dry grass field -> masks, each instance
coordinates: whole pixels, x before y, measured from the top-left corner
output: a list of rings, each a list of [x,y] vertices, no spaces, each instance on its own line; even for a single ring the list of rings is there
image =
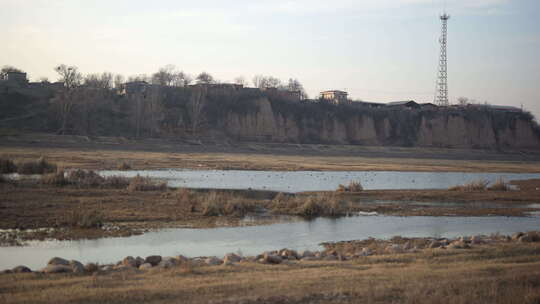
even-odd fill
[[[34,160],[43,157],[65,168],[76,168],[102,170],[120,169],[126,164],[133,170],[175,168],[209,169],[264,170],[275,170],[292,171],[305,170],[328,171],[414,171],[437,172],[489,172],[540,173],[540,163],[537,159],[517,154],[495,154],[479,151],[443,150],[431,150],[423,148],[416,148],[352,147],[360,151],[337,150],[339,152],[292,150],[288,148],[276,151],[269,149],[262,145],[256,149],[216,149],[216,147],[199,147],[193,151],[179,149],[172,152],[164,148],[151,151],[120,146],[110,150],[100,146],[93,148],[75,147],[35,146],[30,145],[26,147],[0,146],[0,157],[18,160]]]
[[[328,303],[508,303],[531,304],[540,302],[540,243],[514,243],[494,245],[481,245],[468,250],[440,249],[426,249],[418,253],[376,255],[343,262],[335,261],[304,261],[281,265],[268,265],[247,262],[228,266],[205,266],[185,265],[167,269],[135,270],[121,270],[91,275],[61,274],[0,274],[0,303],[9,303]]]

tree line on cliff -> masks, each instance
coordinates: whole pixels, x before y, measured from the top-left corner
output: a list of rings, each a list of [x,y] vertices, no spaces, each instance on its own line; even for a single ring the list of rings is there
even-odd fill
[[[28,131],[40,131],[91,136],[121,136],[133,138],[154,137],[201,137],[218,133],[228,134],[223,128],[228,113],[255,117],[260,110],[257,100],[264,99],[270,103],[273,113],[292,120],[304,129],[309,128],[312,132],[304,132],[298,142],[315,143],[321,140],[315,135],[323,128],[324,121],[331,119],[345,121],[358,117],[371,117],[377,126],[386,120],[391,126],[390,144],[409,146],[414,145],[422,119],[430,119],[442,115],[446,116],[459,115],[470,121],[480,121],[488,116],[495,131],[514,127],[516,118],[533,123],[535,132],[540,133],[533,116],[529,112],[508,113],[482,108],[453,107],[449,108],[409,109],[381,107],[372,107],[362,103],[334,104],[320,100],[307,100],[304,92],[299,100],[293,101],[279,94],[273,94],[263,88],[277,87],[282,90],[304,91],[300,82],[294,78],[285,83],[272,76],[257,76],[253,79],[256,89],[237,89],[219,84],[210,73],[203,72],[193,78],[188,74],[168,66],[149,76],[141,75],[128,78],[127,82],[144,81],[149,84],[145,90],[129,94],[125,93],[125,77],[109,73],[82,75],[76,67],[60,65],[55,68],[63,87],[57,90],[42,88],[39,94],[31,90],[12,90],[8,92],[0,92],[0,127]],[[241,85],[247,84],[244,78],[238,77],[234,83]]]

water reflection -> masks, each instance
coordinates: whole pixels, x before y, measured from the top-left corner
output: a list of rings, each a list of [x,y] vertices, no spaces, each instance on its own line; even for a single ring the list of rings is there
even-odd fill
[[[365,189],[445,189],[451,186],[470,182],[481,178],[493,183],[499,176],[507,180],[518,180],[540,178],[540,174],[484,173],[436,172],[400,172],[378,171],[326,171],[322,172],[306,171],[283,172],[277,171],[210,170],[146,170],[144,171],[101,171],[102,175],[120,175],[130,177],[137,175],[147,176],[166,180],[171,187],[207,188],[232,189],[245,189],[268,190],[288,192],[335,190],[339,184],[347,184],[353,180],[360,181]]]

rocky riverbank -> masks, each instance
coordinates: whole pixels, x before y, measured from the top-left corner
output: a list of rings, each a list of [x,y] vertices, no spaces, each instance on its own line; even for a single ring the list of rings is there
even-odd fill
[[[84,265],[80,262],[75,260],[69,260],[58,257],[51,258],[45,267],[39,270],[32,270],[22,264],[11,269],[2,270],[2,274],[15,273],[26,273],[33,272],[46,274],[63,273],[90,274],[129,270],[147,271],[153,269],[167,269],[178,267],[231,266],[241,263],[255,263],[272,265],[314,261],[347,261],[375,255],[402,254],[412,254],[427,250],[465,250],[481,246],[494,246],[511,243],[525,243],[540,242],[540,231],[514,233],[512,236],[494,234],[489,236],[477,235],[469,237],[465,236],[453,239],[443,238],[409,238],[395,237],[389,240],[370,239],[358,241],[350,241],[331,243],[322,243],[326,250],[316,251],[304,251],[300,252],[290,249],[284,249],[266,252],[253,256],[245,256],[235,253],[228,253],[222,258],[214,256],[208,257],[197,257],[189,258],[182,255],[171,257],[164,257],[157,255],[148,256],[144,258],[128,256],[115,263],[102,265],[91,263]]]

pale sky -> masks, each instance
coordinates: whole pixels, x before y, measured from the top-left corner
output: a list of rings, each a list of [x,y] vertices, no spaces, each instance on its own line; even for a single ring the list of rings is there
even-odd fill
[[[450,100],[454,103],[460,95],[494,104],[522,106],[540,118],[540,62],[537,57],[540,53],[540,0],[526,0],[283,0],[202,0],[192,1],[170,0],[0,0],[0,66],[13,65],[26,71],[34,81],[43,76],[56,79],[53,67],[61,63],[78,66],[83,73],[113,72],[125,75],[150,74],[169,63],[193,75],[205,70],[221,81],[231,81],[239,75],[250,81],[255,74],[271,75],[286,80],[290,77],[299,78],[311,97],[316,97],[320,91],[330,89],[346,89],[352,98],[381,102],[412,99],[421,102],[433,102],[439,46],[440,24],[438,16],[445,8],[450,15],[448,47]]]

